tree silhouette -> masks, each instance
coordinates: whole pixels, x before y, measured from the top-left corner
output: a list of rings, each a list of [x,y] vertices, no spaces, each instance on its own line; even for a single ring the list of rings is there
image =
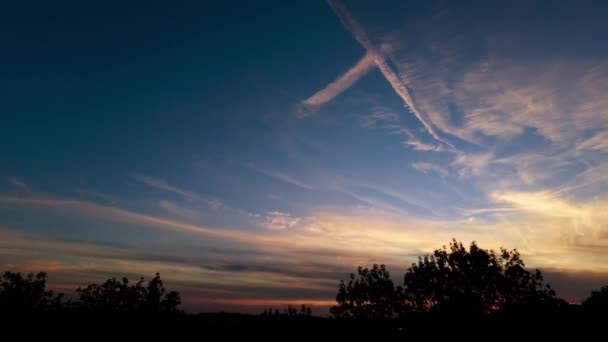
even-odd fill
[[[2,276],[0,282],[0,310],[12,313],[30,313],[36,311],[48,311],[58,309],[61,305],[63,294],[54,295],[53,291],[46,289],[47,274],[44,272],[40,272],[35,275],[31,273],[24,277],[21,273],[5,272]]]
[[[331,312],[334,317],[341,318],[352,318],[375,319],[392,318],[397,312],[395,305],[401,288],[395,288],[388,271],[384,265],[380,265],[374,264],[371,269],[359,267],[357,270],[357,275],[351,272],[349,283],[341,281],[336,299],[339,305],[331,307]]]
[[[476,243],[472,242],[468,251],[460,242],[453,240],[448,247],[436,250],[433,254],[422,257],[408,269],[404,277],[403,297],[405,306],[413,311],[424,312],[431,310],[437,312],[450,312],[457,311],[462,314],[479,315],[491,313],[501,309],[524,305],[534,305],[553,301],[555,293],[548,284],[544,287],[542,273],[538,270],[532,273],[527,271],[518,251],[501,248],[500,253],[479,248]]]
[[[587,313],[597,317],[608,317],[608,285],[603,287],[598,291],[592,291],[591,295],[581,304],[583,308]]]
[[[99,313],[107,312],[142,313],[171,313],[178,312],[177,306],[182,302],[178,292],[172,291],[165,295],[165,289],[158,273],[145,287],[143,278],[133,285],[129,285],[129,280],[125,277],[120,281],[115,278],[111,278],[107,280],[102,284],[91,284],[84,288],[78,288],[79,300],[78,305],[81,310]]]
[[[338,305],[331,307],[332,316],[339,318],[354,318],[377,319],[405,316],[412,313],[457,314],[463,317],[477,317],[501,311],[513,313],[524,310],[533,311],[561,308],[567,305],[564,301],[555,298],[555,293],[549,285],[544,286],[542,274],[539,270],[532,272],[525,269],[525,265],[517,250],[509,250],[502,248],[499,253],[479,248],[474,241],[468,249],[454,239],[448,246],[435,250],[433,254],[420,257],[417,263],[413,263],[404,276],[403,287],[394,285],[384,265],[374,265],[371,269],[359,267],[356,274],[351,274],[348,283],[341,281],[336,299]]]

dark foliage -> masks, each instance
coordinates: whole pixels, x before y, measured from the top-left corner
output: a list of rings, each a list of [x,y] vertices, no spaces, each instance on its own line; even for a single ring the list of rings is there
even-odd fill
[[[423,312],[432,310],[442,312],[457,312],[467,315],[479,315],[488,314],[501,309],[522,305],[534,305],[553,301],[555,293],[549,285],[543,285],[543,278],[539,269],[532,272],[525,269],[525,265],[517,250],[501,249],[500,253],[479,248],[474,241],[467,250],[460,242],[453,240],[448,247],[436,250],[433,254],[422,257],[408,269],[404,277],[404,290],[403,295],[405,307],[413,311]]]
[[[371,269],[358,267],[357,274],[351,274],[348,283],[341,282],[336,299],[338,304],[331,309],[332,315],[337,318],[380,319],[409,316],[418,313],[431,313],[435,315],[457,315],[461,317],[478,317],[499,312],[526,310],[548,310],[567,305],[564,301],[555,298],[555,293],[549,285],[544,285],[540,270],[528,271],[518,251],[501,249],[500,253],[479,248],[474,241],[468,249],[454,239],[449,246],[436,250],[433,254],[420,257],[418,262],[411,265],[405,274],[403,286],[394,286],[389,274],[384,265],[374,265]]]
[[[54,295],[53,291],[46,290],[46,285],[47,273],[41,272],[35,275],[31,273],[24,277],[19,273],[6,272],[1,276],[0,287],[0,310],[4,313],[29,313],[39,311],[53,311],[60,308],[63,294]]]
[[[146,313],[173,313],[178,312],[177,306],[182,302],[178,292],[172,291],[165,294],[166,291],[158,273],[145,287],[143,278],[133,285],[129,285],[129,280],[125,277],[120,281],[115,278],[110,278],[102,284],[91,284],[84,288],[78,288],[79,299],[77,305],[79,310],[99,313],[108,312],[114,312],[133,313],[137,312]]]
[[[585,300],[582,304],[583,309],[589,316],[601,318],[608,318],[608,286],[604,286],[598,291],[592,291],[590,297]]]
[[[399,310],[398,305],[399,303],[398,298],[401,288],[395,288],[388,271],[384,265],[375,265],[371,269],[359,267],[357,270],[357,274],[351,273],[348,283],[342,281],[339,286],[339,290],[336,299],[338,305],[331,308],[331,312],[334,317],[341,318],[380,319],[393,318]]]

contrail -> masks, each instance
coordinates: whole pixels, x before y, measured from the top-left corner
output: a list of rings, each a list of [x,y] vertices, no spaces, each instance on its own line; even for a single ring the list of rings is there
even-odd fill
[[[407,88],[388,64],[383,54],[375,48],[362,27],[341,3],[337,0],[327,0],[329,5],[339,18],[344,26],[367,51],[368,54],[371,55],[376,65],[395,91],[402,99],[416,117],[423,125],[428,132],[434,139],[455,149],[454,146],[440,137],[438,135],[433,128],[423,117],[415,106]]]
[[[317,92],[307,99],[302,102],[297,113],[298,117],[302,118],[311,115],[320,106],[325,103],[330,101],[337,96],[353,85],[358,79],[366,74],[375,67],[375,62],[371,55],[368,53],[363,57],[352,67],[342,75],[322,89]]]

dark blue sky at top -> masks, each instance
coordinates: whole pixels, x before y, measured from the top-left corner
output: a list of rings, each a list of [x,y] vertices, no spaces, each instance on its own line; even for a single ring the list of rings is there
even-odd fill
[[[258,154],[255,142],[263,142],[270,129],[259,117],[270,116],[279,108],[289,108],[290,102],[313,90],[318,80],[311,71],[301,66],[312,57],[304,52],[314,49],[320,52],[312,56],[329,74],[359,49],[348,37],[324,2],[303,2],[288,5],[282,1],[261,5],[190,2],[171,5],[149,2],[106,2],[93,5],[80,2],[9,5],[2,13],[3,50],[1,91],[3,99],[2,154],[10,157],[8,174],[26,172],[32,178],[42,170],[50,177],[61,181],[62,174],[70,178],[86,172],[93,176],[109,176],[154,167],[168,156],[174,163],[191,162],[206,155],[222,156],[237,151],[248,154]]]

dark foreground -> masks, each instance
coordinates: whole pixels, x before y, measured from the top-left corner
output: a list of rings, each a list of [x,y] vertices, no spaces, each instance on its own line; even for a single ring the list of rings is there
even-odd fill
[[[607,318],[587,317],[572,312],[558,317],[532,317],[526,316],[503,318],[489,318],[437,317],[411,317],[401,320],[370,321],[366,320],[340,320],[316,317],[268,317],[249,315],[220,313],[208,314],[155,315],[151,316],[120,314],[116,315],[68,314],[38,314],[7,316],[2,318],[2,331],[7,341],[17,337],[60,339],[96,340],[101,339],[145,338],[167,340],[220,340],[236,338],[271,340],[329,339],[342,338],[359,340],[363,338],[373,341],[403,339],[434,339],[471,340],[505,339],[526,341],[532,338],[541,340],[558,339],[592,338],[598,341],[606,339]]]

